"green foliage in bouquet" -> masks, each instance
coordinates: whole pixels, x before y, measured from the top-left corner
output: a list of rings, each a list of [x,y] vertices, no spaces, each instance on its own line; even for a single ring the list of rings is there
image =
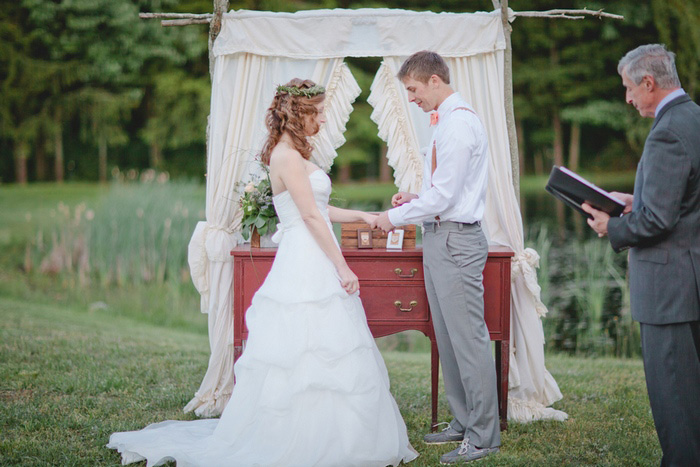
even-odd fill
[[[254,227],[261,236],[274,233],[278,222],[278,218],[273,203],[273,196],[267,167],[265,167],[265,174],[262,178],[257,177],[250,181],[244,188],[239,202],[243,213],[241,233],[245,240],[249,240]]]

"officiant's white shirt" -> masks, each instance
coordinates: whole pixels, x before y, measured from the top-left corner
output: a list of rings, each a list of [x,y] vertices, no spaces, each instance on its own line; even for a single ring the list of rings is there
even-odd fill
[[[456,91],[445,99],[438,108],[438,122],[434,128],[430,145],[424,153],[424,160],[422,188],[417,199],[392,209],[388,213],[389,219],[394,226],[435,221],[435,216],[439,216],[441,221],[450,221],[472,223],[482,220],[484,211],[488,178],[488,144],[486,132],[479,118]],[[436,145],[437,168],[432,175],[432,144]],[[457,108],[466,107],[472,111]]]

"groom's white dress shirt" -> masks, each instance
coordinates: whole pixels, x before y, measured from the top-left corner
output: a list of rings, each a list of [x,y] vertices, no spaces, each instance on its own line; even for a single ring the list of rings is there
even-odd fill
[[[424,157],[423,184],[418,198],[388,211],[389,219],[394,226],[427,222],[434,222],[437,215],[441,221],[472,223],[482,220],[484,211],[488,176],[488,144],[486,132],[478,116],[472,111],[462,109],[471,107],[455,92],[445,99],[438,108],[438,121],[434,129],[429,147]],[[436,149],[437,168],[432,174],[432,149],[434,144]]]

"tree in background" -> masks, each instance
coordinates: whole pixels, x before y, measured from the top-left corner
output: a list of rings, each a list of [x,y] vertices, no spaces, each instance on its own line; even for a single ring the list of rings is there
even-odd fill
[[[23,103],[14,105],[14,119],[3,119],[3,137],[13,141],[17,173],[26,172],[26,161],[33,147],[39,169],[47,146],[53,146],[55,158],[55,178],[63,180],[63,136],[68,131],[68,139],[79,137],[97,148],[99,180],[107,180],[107,148],[129,143],[137,137],[128,124],[134,120],[133,111],[143,104],[145,93],[158,73],[165,74],[206,50],[206,34],[180,28],[166,30],[157,23],[138,20],[139,9],[167,9],[176,5],[177,1],[83,0],[23,0],[3,13],[2,28],[8,32],[0,38],[0,47],[15,50],[12,61],[14,84],[5,80],[8,99],[3,106],[3,115],[9,115],[10,101]],[[38,119],[39,123],[17,127],[19,109]],[[35,103],[33,108],[27,104],[28,95],[27,82],[32,83],[31,91]],[[79,134],[71,132],[77,125],[70,122],[79,122]],[[47,145],[47,139],[52,139],[53,145]]]
[[[652,8],[654,23],[659,33],[660,41],[666,44],[668,48],[676,53],[676,63],[680,80],[686,92],[694,99],[698,86],[698,76],[700,72],[700,4],[697,0],[691,1],[669,0],[652,0]]]
[[[158,21],[148,21],[151,45],[167,52],[151,56],[143,65],[141,82],[145,90],[141,104],[134,117],[138,122],[137,137],[147,144],[149,149],[148,163],[151,168],[164,170],[168,167],[166,163],[167,151],[187,148],[197,145],[204,147],[206,140],[206,128],[210,105],[211,86],[209,77],[207,40],[208,30],[207,25],[183,27],[163,28]],[[167,5],[158,5],[154,2],[142,7],[142,11],[167,11],[187,13],[209,13],[212,9],[212,0],[186,0],[178,2],[170,0]],[[201,167],[205,167],[203,155],[198,154],[202,159]]]
[[[17,183],[23,184],[27,183],[28,177],[27,163],[31,148],[35,141],[41,139],[40,135],[45,128],[43,124],[44,116],[41,112],[41,92],[42,84],[46,78],[45,64],[32,53],[33,40],[27,12],[14,3],[0,8],[0,137],[8,141],[11,148],[14,165],[14,178]]]
[[[544,174],[552,164],[588,169],[611,168],[621,170],[634,168],[650,123],[637,118],[635,111],[625,104],[621,80],[617,73],[617,63],[626,52],[644,43],[664,42],[677,54],[679,71],[689,92],[694,88],[700,57],[700,20],[698,2],[644,0],[640,1],[616,0],[605,2],[574,2],[573,8],[603,9],[624,16],[625,21],[599,20],[564,20],[533,18],[517,18],[513,25],[513,44],[515,113],[518,125],[521,163],[526,163],[526,171]],[[550,0],[518,1],[519,10],[544,10],[562,7],[561,2]]]
[[[178,174],[202,177],[204,162],[203,152],[210,90],[207,54],[207,25],[164,29],[158,21],[138,20],[138,11],[212,12],[212,0],[19,0],[5,4],[0,12],[0,181],[63,178],[64,159],[75,162],[82,170],[75,172],[79,178],[107,178],[107,153],[114,164],[130,168],[160,167]],[[622,87],[616,71],[617,60],[627,51],[643,43],[664,42],[676,53],[679,72],[684,88],[694,97],[700,65],[700,7],[697,0],[617,0],[592,2],[572,0],[566,6],[559,0],[520,0],[509,5],[517,11],[540,10],[563,7],[597,9],[625,15],[625,21],[587,19],[581,20],[517,18],[513,24],[513,45],[515,108],[523,172],[545,173],[551,163],[563,163],[586,170],[634,168],[648,124],[624,104]],[[356,102],[334,171],[343,179],[355,177],[380,178],[390,173],[366,99],[379,59],[347,59],[364,92]],[[316,8],[384,7],[456,12],[493,10],[492,0],[381,0],[372,2],[348,0],[231,0],[230,9],[248,8],[287,11]]]
[[[188,76],[185,71],[176,69],[153,76],[153,94],[148,100],[148,119],[145,126],[140,132],[140,137],[150,146],[150,166],[154,168],[163,169],[163,159],[162,152],[164,148],[176,149],[190,146],[195,143],[204,143],[206,131],[207,117],[209,113],[211,88],[208,78]]]
[[[360,95],[353,104],[353,111],[347,124],[346,143],[338,149],[338,155],[333,165],[335,173],[339,182],[348,182],[352,177],[352,166],[364,168],[363,178],[377,178],[379,164],[384,163],[380,158],[384,144],[377,134],[377,126],[370,118],[373,109],[367,102],[371,84],[381,61],[377,58],[347,58],[346,62],[362,91]]]

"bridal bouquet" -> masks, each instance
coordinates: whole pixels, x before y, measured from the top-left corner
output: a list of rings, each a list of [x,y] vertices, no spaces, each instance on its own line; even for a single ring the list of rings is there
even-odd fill
[[[269,176],[269,169],[263,165],[265,173],[264,177],[254,176],[252,180],[247,183],[243,189],[239,203],[243,212],[241,233],[244,239],[248,240],[255,229],[260,236],[274,233],[278,222],[278,218],[273,203],[272,196],[273,198]]]

